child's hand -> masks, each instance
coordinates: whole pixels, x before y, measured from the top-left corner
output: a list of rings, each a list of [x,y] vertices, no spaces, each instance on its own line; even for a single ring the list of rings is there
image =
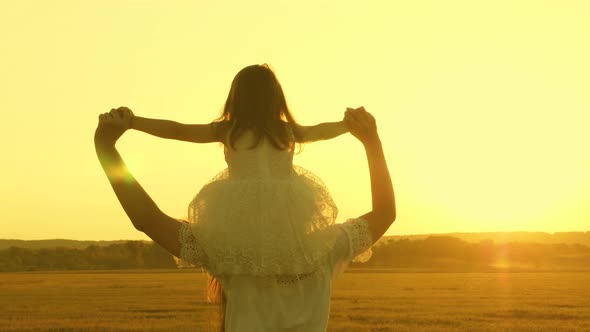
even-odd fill
[[[99,116],[99,121],[107,125],[117,127],[126,130],[131,128],[131,124],[133,116],[132,112],[129,108],[125,107],[120,107],[112,110],[108,113],[104,113]]]
[[[355,109],[351,108],[347,108],[347,110],[345,113],[344,121],[350,130],[351,134],[361,141],[364,144],[378,138],[376,122],[373,116],[364,109],[364,107],[360,107]]]
[[[107,113],[103,113],[99,115],[99,123],[95,133],[95,140],[97,143],[114,144],[119,137],[128,129],[131,127],[131,122],[133,115],[132,111],[126,107],[120,107],[116,109],[111,109],[111,111]]]
[[[129,130],[132,126],[132,121],[134,117],[132,110],[127,107],[123,106],[116,109],[111,109],[110,113],[108,114],[112,114],[113,118],[115,121],[119,121],[119,123],[122,123],[124,128]]]

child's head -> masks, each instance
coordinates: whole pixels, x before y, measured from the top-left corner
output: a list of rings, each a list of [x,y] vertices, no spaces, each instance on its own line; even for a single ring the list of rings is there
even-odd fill
[[[251,65],[240,70],[234,78],[231,87],[224,109],[223,115],[226,120],[235,120],[246,123],[253,124],[264,122],[271,120],[283,120],[289,122],[290,115],[286,103],[285,97],[281,86],[274,73],[266,63],[262,65]]]
[[[229,145],[233,146],[234,141],[246,130],[253,130],[256,134],[258,142],[263,135],[269,137],[274,145],[280,148],[291,147],[293,143],[286,132],[285,122],[294,124],[296,123],[287,106],[286,100],[281,86],[274,73],[267,64],[248,66],[239,71],[233,80],[220,120],[225,120],[231,122],[232,130]]]

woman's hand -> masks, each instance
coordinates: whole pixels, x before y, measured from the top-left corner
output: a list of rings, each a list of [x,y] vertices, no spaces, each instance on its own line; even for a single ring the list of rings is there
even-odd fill
[[[118,108],[110,110],[109,114],[111,114],[115,120],[120,122],[126,129],[131,129],[134,116],[132,110],[127,107],[123,106]]]
[[[362,107],[354,109],[349,107],[345,113],[344,121],[350,130],[351,134],[361,141],[364,144],[368,143],[377,139],[378,141],[378,138],[376,122],[373,116]]]
[[[116,109],[111,109],[111,111],[107,113],[103,113],[99,115],[99,123],[95,133],[95,144],[113,145],[127,129],[131,128],[131,124],[133,116],[132,111],[126,107],[120,107]]]

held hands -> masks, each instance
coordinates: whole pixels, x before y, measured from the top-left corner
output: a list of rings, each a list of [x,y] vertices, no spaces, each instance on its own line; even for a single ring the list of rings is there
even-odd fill
[[[103,113],[99,115],[99,123],[95,132],[95,144],[102,144],[113,145],[127,129],[131,128],[132,120],[134,116],[132,111],[126,107],[120,107],[116,109],[111,109],[111,111],[107,113]]]
[[[345,113],[344,121],[350,130],[351,134],[361,141],[361,143],[366,144],[379,139],[378,136],[376,122],[373,116],[362,107],[354,109],[348,107]]]

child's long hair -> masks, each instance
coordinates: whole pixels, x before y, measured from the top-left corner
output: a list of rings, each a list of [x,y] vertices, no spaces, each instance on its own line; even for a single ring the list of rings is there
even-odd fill
[[[294,137],[289,133],[297,123],[290,112],[281,86],[274,73],[267,64],[247,66],[238,72],[234,78],[221,116],[216,120],[225,122],[226,127],[223,133],[231,132],[226,143],[229,147],[234,148],[235,141],[247,130],[252,130],[255,135],[255,142],[251,148],[256,147],[263,136],[269,139],[274,146],[279,149],[292,149],[295,144]]]

